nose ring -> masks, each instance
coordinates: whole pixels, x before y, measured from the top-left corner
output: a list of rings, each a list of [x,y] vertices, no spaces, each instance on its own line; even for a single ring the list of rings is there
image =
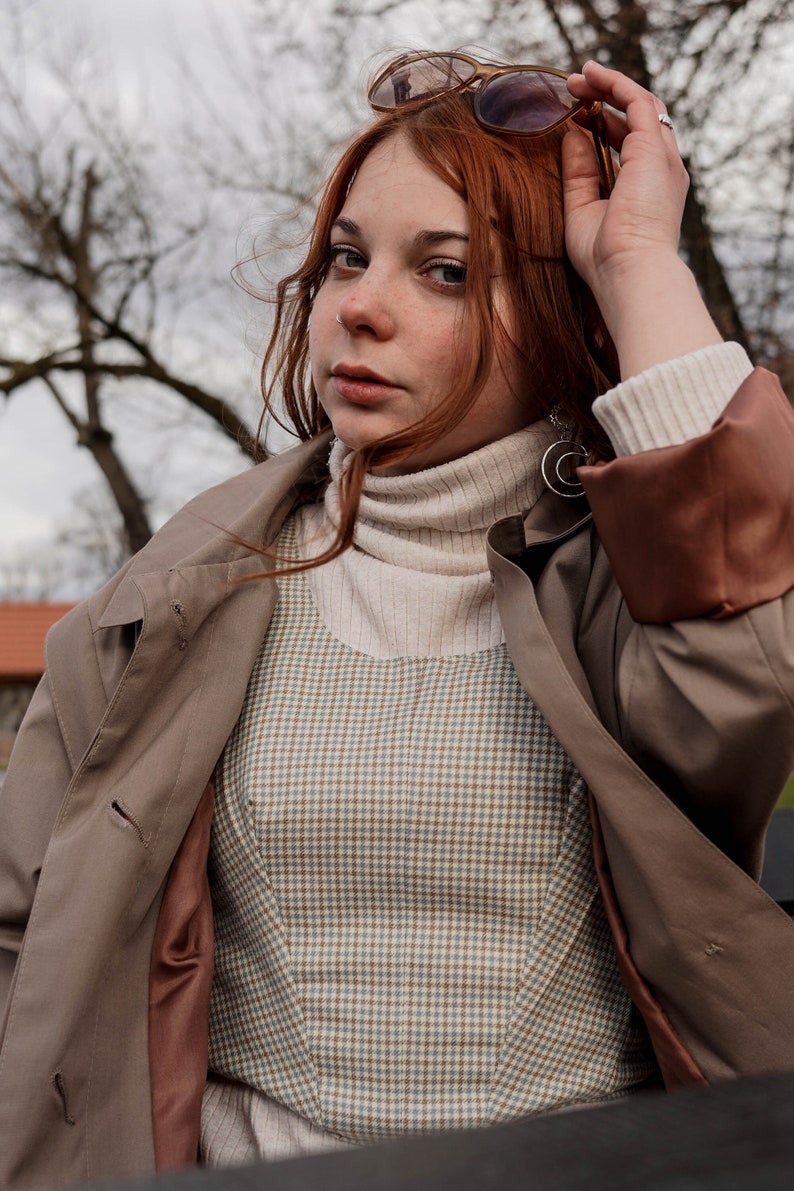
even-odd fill
[[[336,319],[337,323],[341,326],[343,325],[343,321],[341,317],[339,312],[337,312],[336,315]]]

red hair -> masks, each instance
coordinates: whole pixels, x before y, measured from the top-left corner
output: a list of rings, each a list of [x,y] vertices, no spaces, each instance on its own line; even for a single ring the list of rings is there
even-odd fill
[[[261,370],[265,415],[307,441],[330,425],[312,382],[308,349],[308,330],[314,297],[327,274],[331,228],[364,161],[376,147],[394,135],[404,136],[417,156],[460,196],[467,206],[470,227],[465,296],[468,352],[445,400],[414,425],[355,451],[342,481],[340,531],[329,549],[297,570],[332,559],[352,543],[358,503],[366,472],[374,466],[394,464],[436,441],[465,415],[487,382],[495,350],[508,337],[535,383],[527,408],[549,410],[556,406],[596,457],[609,455],[609,443],[590,411],[593,399],[618,379],[616,352],[591,293],[573,269],[565,253],[560,158],[563,130],[533,139],[486,131],[473,116],[471,91],[463,91],[424,104],[399,108],[382,115],[352,142],[332,172],[321,197],[305,260],[276,287],[276,318]],[[499,253],[499,272],[506,275],[512,308],[510,336],[496,312],[492,291],[495,253]]]

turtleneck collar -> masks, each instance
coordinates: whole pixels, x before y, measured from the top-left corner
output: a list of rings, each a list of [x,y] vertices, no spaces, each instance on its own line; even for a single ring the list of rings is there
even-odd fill
[[[541,492],[540,463],[544,449],[558,436],[547,421],[542,421],[458,459],[420,472],[394,476],[368,475],[361,500],[353,547],[334,560],[304,573],[320,617],[335,638],[356,651],[378,658],[424,658],[476,653],[502,644],[503,636],[487,564],[485,536],[493,521],[530,509]],[[331,480],[323,503],[304,507],[297,514],[297,549],[304,560],[316,555],[332,540],[339,513],[339,485],[350,450],[337,442],[330,455]]]
[[[547,420],[542,420],[509,436],[482,447],[462,457],[422,471],[390,476],[368,474],[365,481],[357,518],[355,545],[360,551],[383,562],[417,572],[452,575],[472,575],[485,571],[485,534],[494,521],[532,508],[542,489],[539,465],[543,452],[557,435]],[[339,483],[351,451],[338,440],[333,447],[329,462],[331,481],[324,498],[327,518],[337,525],[339,516]]]

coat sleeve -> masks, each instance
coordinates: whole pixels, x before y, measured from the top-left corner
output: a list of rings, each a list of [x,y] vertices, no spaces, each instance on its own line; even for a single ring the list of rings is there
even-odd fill
[[[73,771],[73,764],[60,729],[46,675],[37,687],[17,737],[0,795],[0,1021],[7,1002],[18,957],[50,836]]]
[[[618,712],[623,746],[714,842],[755,877],[760,873],[765,829],[785,780],[794,766],[794,415],[772,374],[757,370],[743,384],[709,433],[679,446],[647,451],[581,472],[601,540],[625,601],[618,634],[621,645],[616,671]]]

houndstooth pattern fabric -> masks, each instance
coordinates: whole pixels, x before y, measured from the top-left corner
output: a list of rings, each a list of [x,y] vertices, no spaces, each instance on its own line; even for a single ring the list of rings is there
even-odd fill
[[[241,716],[221,763],[211,853],[211,878],[216,916],[216,973],[211,1004],[210,1067],[259,1090],[337,1136],[362,1142],[412,1132],[474,1126],[624,1094],[655,1070],[647,1039],[621,984],[591,860],[584,784],[538,711],[519,686],[504,646],[451,657],[381,659],[360,654],[333,638],[319,618],[305,582],[298,576],[281,581],[281,598],[252,676]]]

